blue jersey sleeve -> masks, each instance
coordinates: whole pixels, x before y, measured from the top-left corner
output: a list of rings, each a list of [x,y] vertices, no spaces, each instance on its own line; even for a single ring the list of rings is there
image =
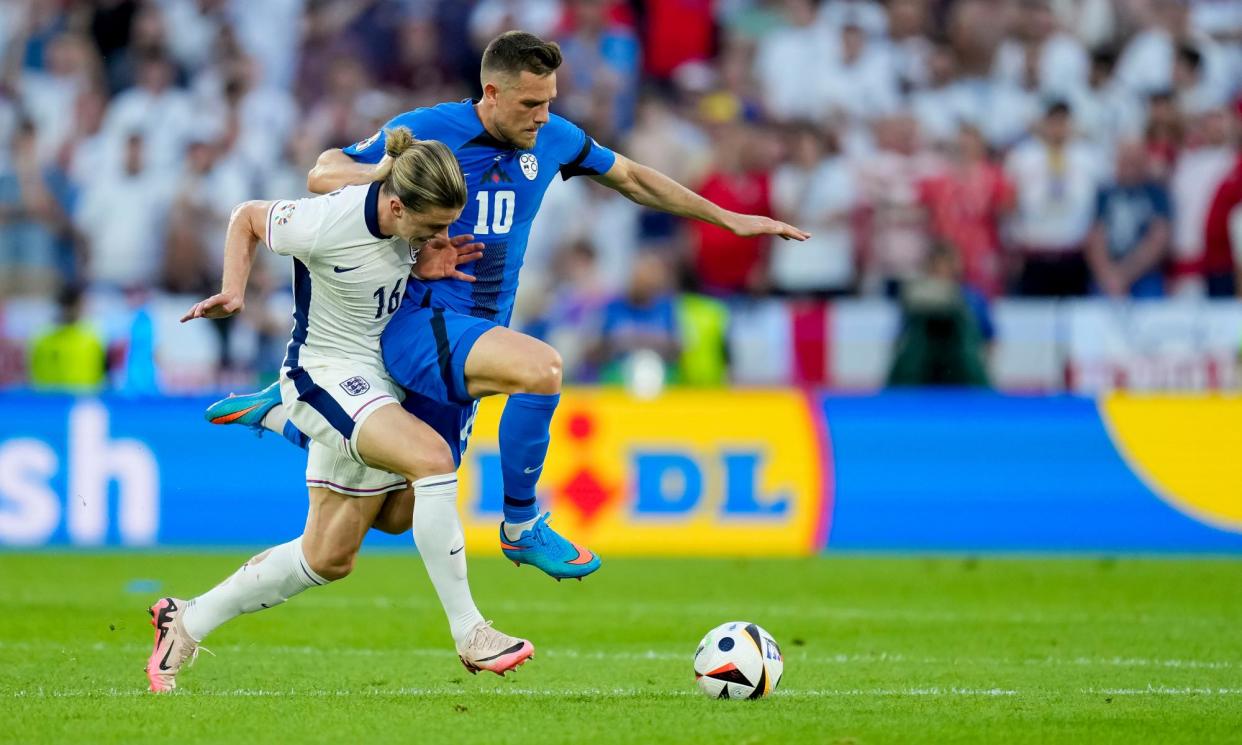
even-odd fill
[[[367,138],[343,149],[344,153],[358,162],[371,164],[378,163],[385,154],[386,138],[386,132],[397,127],[407,127],[416,138],[423,139],[433,139],[429,134],[420,134],[420,126],[425,124],[425,109],[420,109],[399,114],[388,122],[379,130]]]
[[[602,175],[612,168],[616,158],[615,153],[597,142],[576,125],[560,117],[556,117],[558,140],[563,140],[563,147],[558,149],[562,160],[560,171],[562,178],[566,180],[575,176],[586,175]]]

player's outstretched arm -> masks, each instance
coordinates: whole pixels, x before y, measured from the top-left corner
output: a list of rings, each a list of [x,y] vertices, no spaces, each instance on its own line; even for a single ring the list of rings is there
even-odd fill
[[[390,157],[386,155],[376,164],[359,163],[339,149],[330,149],[321,153],[315,165],[307,175],[307,189],[313,193],[325,194],[349,185],[367,185],[376,180],[376,174],[387,167]]]
[[[257,244],[262,236],[271,202],[265,201],[248,201],[235,208],[231,216],[226,236],[222,285],[221,292],[195,304],[181,319],[182,323],[197,318],[219,319],[233,315],[243,310],[245,292],[256,251]]]
[[[765,216],[742,214],[726,210],[688,189],[662,173],[617,154],[613,167],[603,175],[594,177],[596,181],[617,191],[636,203],[673,214],[705,221],[727,229],[740,236],[774,235],[784,239],[805,240],[811,235],[795,227]]]

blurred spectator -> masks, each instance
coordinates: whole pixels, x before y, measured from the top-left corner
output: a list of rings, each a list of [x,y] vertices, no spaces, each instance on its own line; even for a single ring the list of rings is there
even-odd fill
[[[966,125],[961,128],[948,166],[942,173],[927,180],[921,185],[921,196],[930,214],[931,234],[934,239],[953,249],[960,264],[963,283],[990,298],[1002,294],[1004,281],[1001,263],[1000,223],[1013,207],[1014,191],[1001,166],[992,160],[981,132],[975,127]]]
[[[928,82],[928,66],[932,45],[927,36],[930,21],[928,0],[890,0],[887,4],[888,20],[888,36],[877,39],[876,43],[886,45],[889,64],[895,74],[903,92],[922,87]]]
[[[1101,188],[1097,197],[1096,218],[1086,245],[1086,255],[1092,274],[1093,293],[1117,297],[1153,298],[1163,296],[1163,278],[1161,264],[1168,250],[1171,213],[1168,194],[1161,184],[1153,180],[1147,167],[1145,150],[1142,144],[1132,141],[1121,144],[1118,149],[1115,181]]]
[[[896,297],[901,282],[919,275],[924,265],[930,244],[927,212],[919,197],[919,184],[937,173],[941,166],[940,158],[920,146],[917,124],[910,115],[900,115],[878,121],[875,127],[878,152],[858,165],[856,175],[860,207],[863,211],[860,250],[862,261],[862,290],[866,293]]]
[[[884,7],[875,0],[827,0],[820,3],[817,18],[819,22],[834,31],[838,31],[850,25],[856,26],[867,35],[873,37],[884,37],[888,29],[888,20]]]
[[[715,169],[707,174],[697,192],[724,209],[745,214],[771,214],[771,177],[760,161],[762,149],[756,141],[759,132],[737,121],[715,125]],[[690,229],[695,238],[693,267],[704,291],[714,295],[728,295],[761,290],[766,284],[767,239],[760,237],[741,237],[722,227],[702,222],[691,222]]]
[[[902,322],[888,378],[889,386],[935,385],[988,386],[986,367],[986,340],[991,338],[991,323],[986,306],[979,295],[960,284],[960,267],[953,250],[938,244],[928,253],[926,270],[923,276],[906,284],[901,291]]]
[[[1174,74],[1179,48],[1188,47],[1197,51],[1202,60],[1204,81],[1207,90],[1203,95],[1212,99],[1213,106],[1225,103],[1237,88],[1236,81],[1232,78],[1225,55],[1211,38],[1194,32],[1190,26],[1188,0],[1153,0],[1153,11],[1143,30],[1132,38],[1126,46],[1119,61],[1118,74],[1121,80],[1135,92],[1145,95],[1172,90],[1174,83]]]
[[[544,38],[552,37],[562,22],[564,11],[562,0],[480,0],[470,13],[469,24],[471,42],[477,52],[481,52],[494,37],[510,29],[520,29]]]
[[[59,316],[55,326],[37,335],[31,346],[30,359],[30,381],[35,388],[48,391],[89,392],[102,386],[105,380],[105,352],[103,343],[92,326],[83,319],[84,298],[82,287],[70,284],[61,289],[57,300]]]
[[[145,146],[143,158],[148,168],[155,170],[172,168],[178,163],[192,128],[196,125],[195,114],[189,94],[174,86],[175,70],[168,58],[156,51],[140,58],[137,64],[137,85],[121,92],[110,104],[103,123],[103,133],[115,144],[123,143],[128,137],[136,134]]]
[[[1029,296],[1076,296],[1086,294],[1088,278],[1082,250],[1095,213],[1095,199],[1102,169],[1090,147],[1072,139],[1071,117],[1068,106],[1059,102],[1049,107],[1036,137],[1016,147],[1006,160],[1006,174],[1016,189],[1016,207],[1009,229],[1021,264],[1017,285],[1018,294]]]
[[[708,60],[711,56],[714,36],[713,0],[678,0],[674,2],[659,2],[647,4],[644,32],[644,72],[657,79],[667,80],[680,65],[687,62]]]
[[[1084,138],[1098,147],[1100,155],[1110,159],[1118,141],[1140,137],[1143,133],[1146,114],[1138,99],[1131,90],[1117,81],[1113,74],[1116,66],[1116,53],[1110,49],[1101,49],[1092,54],[1087,85],[1072,92],[1070,99],[1076,128]]]
[[[374,132],[372,118],[362,107],[371,89],[366,70],[360,62],[350,59],[333,61],[327,73],[326,86],[318,102],[309,109],[303,124],[309,135],[327,147],[343,148],[359,140],[360,134]],[[382,117],[386,120],[394,111],[388,109]]]
[[[811,0],[782,0],[786,25],[761,37],[758,44],[755,62],[755,74],[759,81],[767,115],[778,121],[797,119],[816,120],[827,113],[827,103],[816,94],[824,84],[824,68],[836,53],[836,43],[829,29],[816,22],[815,5]]]
[[[0,286],[0,291],[27,293],[45,293],[65,281],[75,281],[84,262],[83,247],[69,217],[77,193],[64,170],[54,163],[43,165],[38,156],[37,133],[31,122],[22,122],[14,136],[12,170],[0,174],[0,263],[10,268]]]
[[[917,120],[922,136],[930,143],[951,142],[956,135],[961,120],[955,100],[958,89],[955,85],[957,74],[957,61],[951,45],[944,39],[932,43],[928,53],[925,85],[911,94],[909,98],[910,110]]]
[[[1145,142],[1149,160],[1149,170],[1155,179],[1166,183],[1171,176],[1181,149],[1184,137],[1184,121],[1173,94],[1165,92],[1152,95],[1148,100],[1147,123],[1145,134]]]
[[[45,55],[46,65],[42,70],[29,70],[22,75],[19,81],[21,106],[31,120],[37,136],[37,154],[41,161],[55,157],[74,132],[74,118],[65,114],[73,111],[78,97],[88,89],[100,83],[99,62],[88,40],[78,34],[59,34],[49,41]]]
[[[1067,98],[1087,83],[1089,61],[1086,51],[1079,40],[1059,28],[1049,0],[1020,0],[1011,28],[1011,37],[1002,44],[996,54],[994,72],[999,79],[1011,85],[1035,90],[1045,97]]]
[[[567,0],[572,31],[559,39],[564,57],[564,65],[558,75],[558,89],[565,114],[606,141],[611,133],[624,133],[632,126],[637,99],[641,49],[632,30],[609,19],[610,0]]]
[[[608,303],[603,310],[598,342],[590,356],[600,368],[600,380],[616,384],[624,379],[626,363],[637,353],[644,351],[656,353],[663,362],[666,370],[676,362],[681,350],[674,300],[672,295],[673,277],[667,260],[659,253],[644,250],[636,257],[628,289],[624,294]]]
[[[533,314],[535,319],[526,326],[526,332],[553,345],[562,356],[564,370],[568,375],[577,378],[589,375],[584,368],[589,350],[584,340],[582,330],[596,324],[600,312],[610,296],[600,275],[595,253],[590,244],[583,240],[568,245],[547,268],[551,276],[539,296],[545,305]]]
[[[7,329],[3,296],[0,294],[0,389],[20,385],[28,379],[26,361],[26,348],[19,342],[9,337],[5,330]]]
[[[1051,0],[1051,6],[1061,27],[1076,35],[1085,46],[1092,49],[1100,48],[1112,41],[1116,32],[1116,21],[1113,0]]]
[[[213,294],[223,269],[223,252],[228,223],[232,210],[251,196],[251,187],[243,163],[220,152],[221,146],[207,136],[199,136],[189,145],[184,174],[175,189],[168,220],[168,238],[162,273],[164,287],[174,292],[199,295]]]
[[[701,387],[718,387],[726,385],[729,379],[728,338],[730,317],[728,307],[724,302],[708,296],[692,293],[684,293],[678,297],[676,311],[677,323],[682,345],[681,355],[678,361],[679,383],[684,386]]]
[[[850,166],[841,155],[835,136],[821,132],[811,123],[804,122],[791,126],[789,134],[790,161],[777,169],[772,178],[772,204],[780,218],[811,233],[811,238],[804,242],[775,241],[772,247],[770,275],[773,288],[786,293],[826,295],[844,294],[855,282],[855,253],[850,223],[856,199],[854,177]]]
[[[1209,208],[1218,187],[1234,165],[1236,154],[1234,140],[1236,136],[1234,118],[1228,110],[1218,109],[1204,114],[1197,119],[1191,147],[1187,148],[1178,160],[1172,176],[1170,188],[1173,205],[1173,233],[1171,278],[1172,284],[1171,293],[1203,294],[1207,290],[1203,274],[1205,227]]]
[[[1238,155],[1232,168],[1213,195],[1206,219],[1204,238],[1203,274],[1209,297],[1234,297],[1242,285],[1236,275],[1238,267],[1242,267],[1242,193],[1242,155]]]
[[[820,76],[817,88],[806,91],[807,95],[822,99],[834,114],[847,114],[852,121],[865,122],[883,116],[892,115],[899,106],[898,79],[890,57],[880,46],[869,41],[867,33],[858,22],[847,16],[840,30],[835,54]]]
[[[89,276],[94,283],[118,287],[149,287],[155,283],[161,270],[167,207],[171,199],[170,186],[165,172],[148,167],[145,161],[146,148],[141,134],[132,134],[126,141],[123,167],[118,173],[109,169],[94,175],[84,190],[74,216],[76,227],[88,238],[90,262]]]

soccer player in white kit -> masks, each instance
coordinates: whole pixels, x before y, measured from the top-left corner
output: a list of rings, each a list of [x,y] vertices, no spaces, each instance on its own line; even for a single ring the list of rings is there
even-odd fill
[[[156,639],[146,670],[152,691],[174,690],[178,672],[208,633],[239,614],[270,608],[303,591],[348,576],[362,541],[389,493],[412,484],[414,495],[413,536],[447,615],[460,659],[472,673],[483,668],[502,674],[532,656],[530,642],[500,633],[484,621],[473,601],[467,581],[463,538],[457,509],[455,464],[449,447],[435,431],[399,406],[404,392],[385,372],[379,345],[380,335],[399,305],[420,245],[426,255],[417,257],[421,279],[455,276],[457,263],[478,258],[464,239],[447,240],[447,228],[458,218],[468,194],[457,160],[441,142],[415,140],[407,129],[394,129],[387,138],[388,165],[370,185],[348,186],[324,196],[301,200],[245,203],[233,213],[226,242],[222,292],[195,305],[182,320],[225,317],[241,311],[250,269],[260,238],[276,253],[294,257],[294,328],[281,375],[281,395],[290,419],[311,438],[306,473],[310,504],[304,532],[299,538],[256,555],[218,586],[193,599],[162,598],[150,608]]]

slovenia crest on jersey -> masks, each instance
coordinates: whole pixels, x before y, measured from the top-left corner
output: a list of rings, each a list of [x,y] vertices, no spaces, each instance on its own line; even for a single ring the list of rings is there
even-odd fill
[[[536,156],[532,153],[524,153],[519,157],[519,162],[522,172],[528,180],[533,180],[537,177],[538,171],[538,162]]]
[[[368,138],[357,143],[353,146],[355,150],[362,151],[371,146],[382,134],[382,130],[378,130],[373,135]]]

